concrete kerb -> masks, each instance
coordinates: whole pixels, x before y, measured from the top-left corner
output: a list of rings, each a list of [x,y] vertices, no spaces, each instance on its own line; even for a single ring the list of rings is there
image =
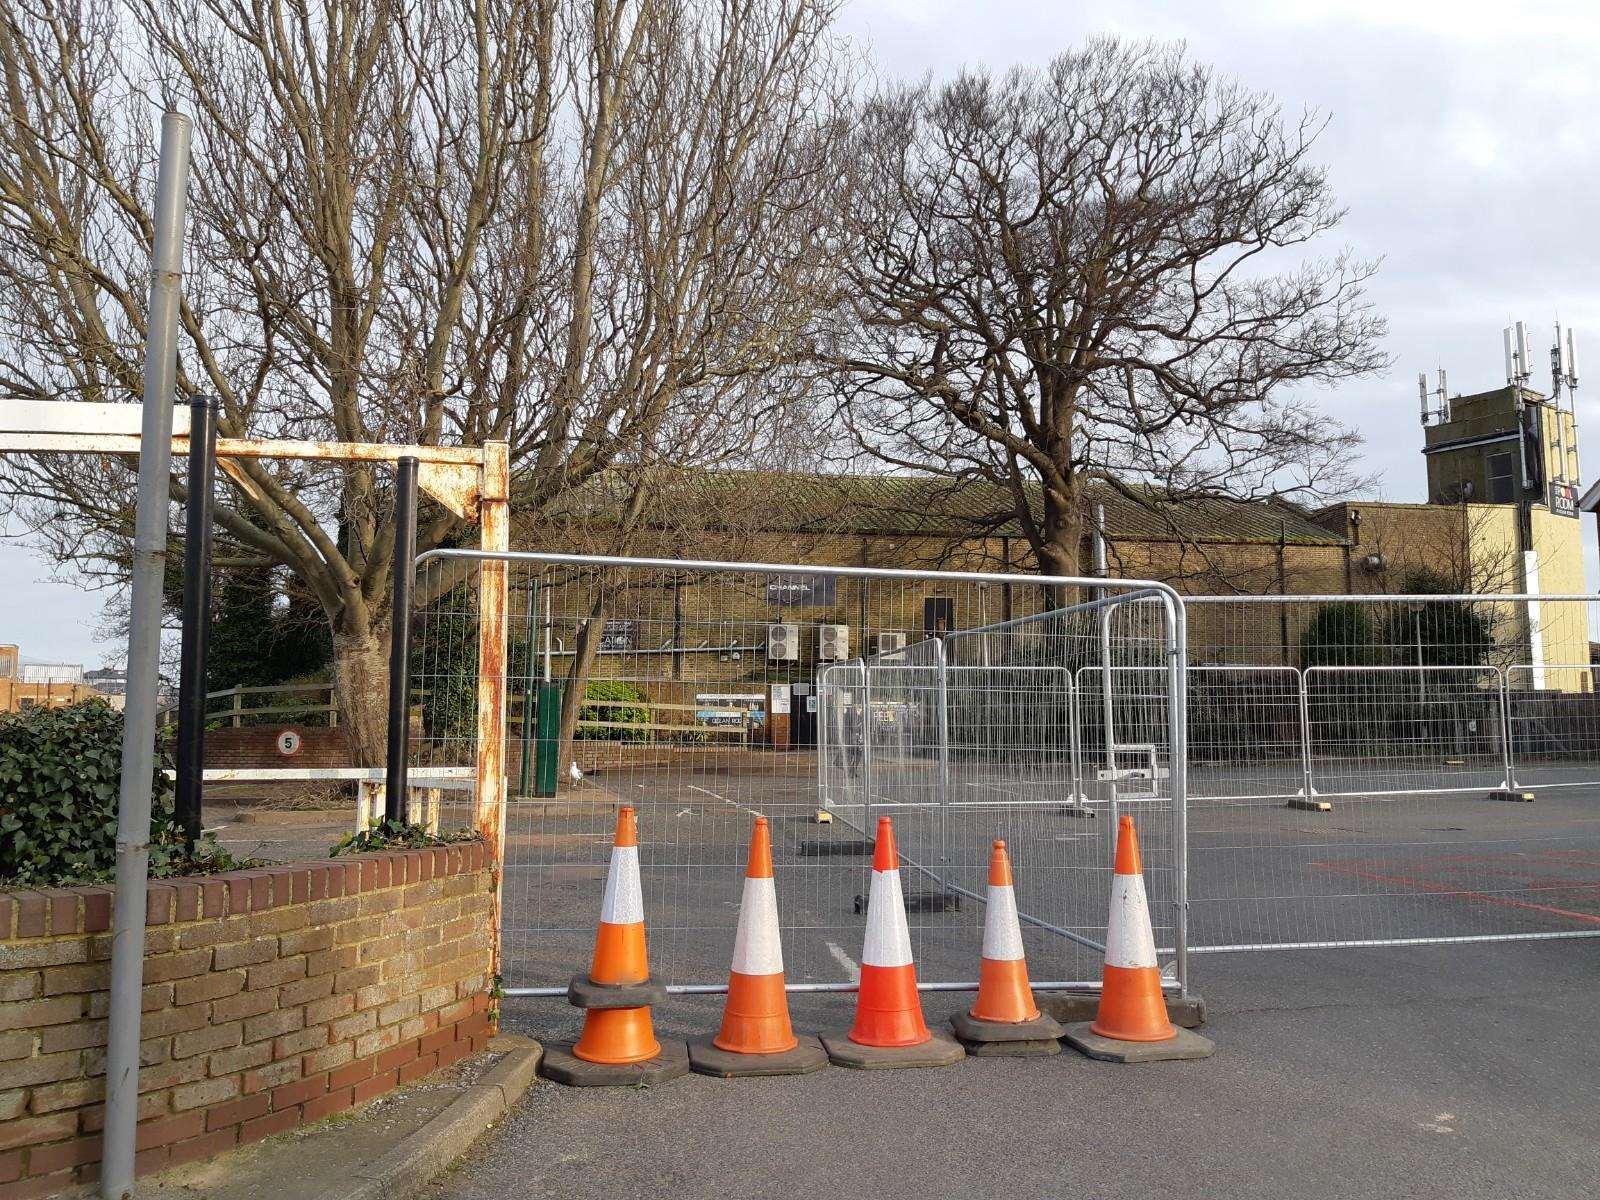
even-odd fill
[[[471,1086],[407,1140],[372,1163],[359,1178],[349,1179],[347,1189],[329,1191],[326,1200],[395,1200],[415,1194],[462,1156],[475,1141],[521,1099],[537,1074],[544,1050],[536,1040],[518,1035],[500,1035],[491,1040],[488,1049],[505,1051],[505,1056],[479,1082]]]

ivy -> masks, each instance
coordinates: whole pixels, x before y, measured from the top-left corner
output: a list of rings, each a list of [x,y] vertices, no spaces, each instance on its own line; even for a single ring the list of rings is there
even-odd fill
[[[75,705],[0,714],[0,880],[9,885],[32,887],[111,881],[115,868],[123,716],[98,699]],[[172,787],[158,755],[153,777],[150,835],[150,875],[157,878],[210,873],[249,864],[234,858],[208,834],[190,855],[172,806]]]

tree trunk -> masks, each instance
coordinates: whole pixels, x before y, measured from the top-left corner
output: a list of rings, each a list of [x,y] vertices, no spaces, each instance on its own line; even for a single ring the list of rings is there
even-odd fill
[[[1064,503],[1052,503],[1047,491],[1038,543],[1035,547],[1040,573],[1049,576],[1075,577],[1094,574],[1092,556],[1086,561],[1083,556],[1083,537],[1085,525],[1076,495]],[[1055,608],[1073,602],[1067,588],[1053,586],[1046,589],[1048,603]]]
[[[335,697],[353,765],[360,767],[377,767],[385,764],[387,739],[388,639],[369,626],[363,630],[336,629],[333,636],[333,661]]]
[[[596,597],[589,616],[577,638],[573,660],[564,688],[559,735],[560,760],[572,761],[572,745],[589,678],[599,650],[605,625],[605,599],[603,593]]]

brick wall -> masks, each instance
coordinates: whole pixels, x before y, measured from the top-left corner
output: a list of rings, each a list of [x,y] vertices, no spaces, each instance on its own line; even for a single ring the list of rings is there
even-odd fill
[[[213,730],[206,732],[205,767],[212,768],[282,767],[287,768],[344,768],[352,765],[348,741],[344,730],[333,727],[287,724]],[[277,748],[277,737],[286,730],[292,730],[300,735],[301,743],[298,753],[285,757]]]
[[[484,846],[474,844],[398,852],[152,883],[146,937],[137,1168],[142,1173],[204,1157],[326,1117],[480,1050],[492,1031],[489,913],[492,877]],[[0,1200],[47,1195],[97,1177],[103,1111],[112,888],[81,888],[0,892]]]

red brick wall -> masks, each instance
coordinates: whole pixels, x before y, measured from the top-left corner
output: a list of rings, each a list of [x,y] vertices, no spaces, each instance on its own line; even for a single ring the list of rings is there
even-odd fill
[[[485,847],[472,845],[377,854],[151,884],[146,939],[137,1167],[141,1174],[200,1158],[326,1117],[480,1050],[492,1031],[489,913],[492,885]],[[101,1148],[112,888],[81,888],[0,892],[0,1200],[46,1195],[96,1177]]]
[[[345,732],[338,728],[287,724],[213,730],[206,732],[205,766],[209,768],[344,768],[352,765]],[[276,745],[279,734],[286,730],[293,730],[301,736],[300,751],[292,756],[281,755]]]

